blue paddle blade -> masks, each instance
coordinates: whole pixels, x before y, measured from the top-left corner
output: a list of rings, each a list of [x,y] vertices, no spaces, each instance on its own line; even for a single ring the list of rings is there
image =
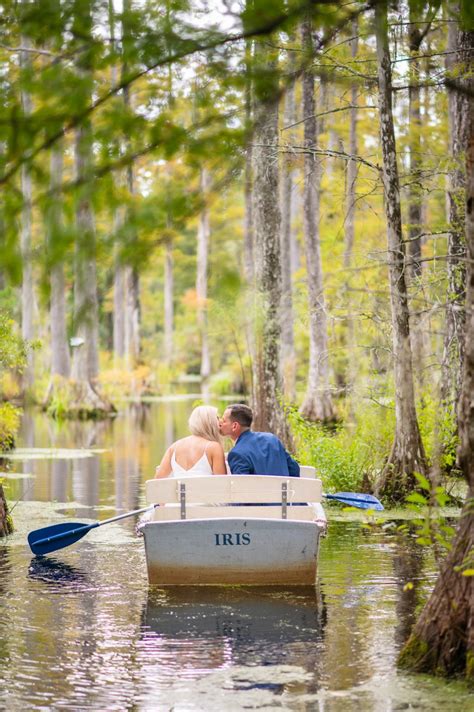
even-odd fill
[[[93,528],[97,527],[98,523],[91,524],[73,523],[61,523],[30,532],[28,535],[28,543],[33,553],[38,556],[47,554],[70,545],[82,538],[85,534]]]
[[[374,496],[369,494],[350,492],[340,492],[333,494],[324,494],[323,496],[328,499],[339,501],[347,505],[363,509],[372,509],[378,511],[382,511],[384,508],[380,501]]]

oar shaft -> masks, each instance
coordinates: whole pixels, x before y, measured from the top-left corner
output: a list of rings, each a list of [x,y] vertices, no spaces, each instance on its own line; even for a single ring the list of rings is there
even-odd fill
[[[97,523],[97,526],[102,526],[109,523],[123,519],[128,517],[146,512],[155,507],[157,505],[150,505],[150,506],[140,509],[128,512],[124,514],[113,517],[103,521]]]

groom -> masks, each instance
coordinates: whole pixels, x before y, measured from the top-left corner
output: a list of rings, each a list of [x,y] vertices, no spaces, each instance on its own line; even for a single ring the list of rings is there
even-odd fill
[[[288,453],[281,442],[275,435],[265,432],[255,432],[250,429],[253,418],[253,412],[249,406],[242,404],[235,404],[227,407],[220,421],[220,433],[224,436],[229,436],[234,442],[234,446],[228,455],[228,462],[232,474],[252,474],[299,477],[300,473],[299,465]]]

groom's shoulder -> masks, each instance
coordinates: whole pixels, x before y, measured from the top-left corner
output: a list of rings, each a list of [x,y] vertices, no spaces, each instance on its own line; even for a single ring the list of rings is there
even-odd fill
[[[279,439],[274,434],[267,432],[256,432],[252,431],[252,433],[255,437],[255,438],[260,440],[262,441],[266,441],[275,443],[279,442]]]

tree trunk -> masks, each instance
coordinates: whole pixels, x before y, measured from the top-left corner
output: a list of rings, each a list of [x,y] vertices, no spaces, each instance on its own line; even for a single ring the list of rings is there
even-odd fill
[[[119,258],[120,246],[116,240],[113,282],[113,297],[114,301],[113,316],[113,355],[115,368],[123,368],[125,357],[125,330],[126,308],[127,301],[125,267]],[[119,47],[116,41],[115,32],[115,11],[112,0],[108,0],[109,23],[111,40],[111,44],[115,51],[119,53]],[[113,222],[114,232],[116,235],[124,224],[125,211],[122,206],[114,208]],[[114,63],[111,67],[111,86],[113,87],[119,82],[119,67]],[[123,171],[118,171],[116,179],[119,185],[123,186],[125,179]],[[116,141],[120,146],[120,138]]]
[[[344,269],[347,299],[347,326],[344,338],[348,352],[348,362],[345,379],[347,391],[352,394],[356,377],[357,362],[354,317],[352,312],[351,287],[351,281],[350,276],[351,272],[355,234],[356,191],[357,169],[357,163],[355,159],[358,150],[357,139],[357,126],[358,112],[357,108],[358,98],[358,85],[352,81],[351,88],[351,104],[349,124],[349,154],[354,158],[347,161],[346,176],[346,206],[343,265]],[[358,47],[358,20],[354,19],[352,26],[351,55],[354,60],[357,55]]]
[[[314,76],[309,68],[303,75],[304,144],[308,150],[304,158],[304,229],[308,291],[309,322],[310,342],[308,384],[305,398],[300,411],[309,420],[328,422],[334,421],[336,416],[332,401],[329,380],[328,345],[325,301],[324,297],[319,232],[319,214],[321,170],[315,156],[311,151],[317,145],[317,128],[315,114]],[[302,41],[304,52],[311,58],[312,52],[311,22],[306,18],[302,24]]]
[[[458,34],[458,56],[462,58],[466,72],[459,76],[466,78],[464,83],[470,95],[467,103],[460,102],[457,108],[467,125],[465,146],[460,146],[460,151],[466,151],[466,192],[465,233],[468,259],[467,268],[465,313],[466,318],[464,363],[458,413],[459,447],[459,463],[468,485],[468,493],[452,547],[444,563],[432,594],[399,658],[399,665],[415,671],[446,675],[464,675],[470,684],[474,683],[474,440],[474,184],[474,82],[473,78],[474,62],[474,31],[463,31]]]
[[[416,415],[410,335],[408,301],[406,285],[406,264],[405,245],[403,241],[396,148],[392,109],[391,68],[387,29],[387,10],[385,2],[378,2],[375,9],[375,17],[379,90],[380,131],[383,160],[383,176],[385,207],[387,222],[388,254],[393,340],[393,348],[395,387],[395,413],[396,419],[394,443],[379,485],[379,491],[392,501],[403,501],[405,497],[416,485],[415,472],[426,474],[426,460]]]
[[[464,349],[465,313],[464,309],[466,276],[465,207],[466,176],[465,171],[465,153],[467,144],[469,101],[465,95],[448,87],[448,112],[450,155],[452,160],[452,167],[448,181],[448,220],[449,224],[448,243],[448,281],[446,301],[446,320],[441,383],[441,396],[448,410],[454,412],[459,399]],[[466,63],[467,59],[463,45],[465,40],[459,26],[451,17],[448,27],[448,50],[447,69],[452,77],[462,77],[467,70]],[[452,3],[453,15],[455,10],[459,11],[459,3]]]
[[[21,322],[22,326],[22,337],[28,341],[34,338],[33,314],[34,304],[32,257],[32,178],[29,162],[24,162],[21,169],[21,190],[23,203],[21,214],[21,233],[20,237],[22,261],[22,279],[21,294],[22,316]],[[34,371],[33,351],[29,349],[27,356],[27,361],[21,379],[23,393],[28,392],[33,385]],[[30,94],[23,89],[21,95],[22,113],[27,121],[32,111],[32,102]],[[20,63],[23,70],[28,69],[30,62],[30,52],[20,52]],[[32,47],[28,37],[21,37],[21,43],[26,48]]]
[[[75,381],[72,388],[73,392],[70,414],[81,418],[94,417],[114,411],[113,406],[97,392],[95,383],[99,370],[98,348],[99,343],[95,226],[92,202],[93,184],[93,146],[92,127],[90,121],[86,119],[75,131],[74,159],[76,178],[78,185],[76,196],[76,226],[74,304],[74,335],[80,342],[74,347],[72,363],[72,375]],[[81,92],[79,98],[84,106],[90,103],[93,86],[88,53],[83,56],[79,54],[77,60],[77,71],[82,80]],[[81,12],[82,23],[79,32],[91,34],[92,29],[91,6],[87,2],[87,8]]]
[[[257,430],[271,431],[288,443],[289,433],[280,399],[282,391],[280,364],[280,317],[279,312],[281,299],[280,230],[280,214],[278,204],[278,99],[271,81],[267,79],[265,84],[259,85],[260,93],[256,95],[256,127],[254,135],[254,175],[253,208],[255,235],[256,284],[259,312],[256,333],[256,354],[254,374],[254,383],[256,396],[254,425]],[[263,66],[266,72],[276,70],[276,51],[258,41],[255,53],[258,71]]]
[[[418,292],[422,289],[422,266],[421,257],[422,241],[421,236],[423,219],[422,214],[422,200],[421,169],[422,165],[421,126],[421,91],[418,85],[420,78],[420,61],[415,58],[419,51],[423,36],[422,31],[424,26],[419,23],[421,18],[413,4],[413,0],[410,0],[409,50],[411,58],[409,65],[409,104],[408,108],[409,122],[409,149],[410,183],[408,199],[408,218],[409,256],[407,273],[412,284],[414,303],[411,316],[411,340],[413,359],[416,369],[417,381],[421,389],[423,385],[424,363],[424,347],[423,322],[418,309],[416,297]]]
[[[253,287],[254,279],[254,230],[252,208],[252,190],[253,186],[252,165],[252,144],[248,140],[245,151],[244,201],[245,206],[244,223],[244,274],[247,284]],[[252,42],[247,40],[245,53],[246,65],[245,106],[245,115],[248,132],[252,122],[252,84],[251,77],[252,55]]]
[[[129,369],[134,368],[140,357],[141,346],[140,341],[141,319],[140,296],[140,279],[138,271],[134,266],[127,266],[125,273],[125,354],[126,364]],[[122,40],[125,50],[130,40],[130,29],[127,23],[131,10],[131,0],[124,0],[123,5]],[[130,162],[126,169],[126,183],[129,196],[135,196],[135,172],[134,163]],[[123,89],[123,101],[130,113],[132,108],[132,99],[129,86],[125,85]],[[126,77],[128,69],[126,59],[125,59],[122,66],[122,80]],[[131,139],[126,135],[125,142],[131,154]],[[132,236],[132,241],[136,241],[136,232]]]
[[[257,401],[257,394],[255,388],[255,378],[257,358],[255,338],[256,325],[255,320],[256,309],[255,258],[256,252],[253,207],[253,147],[252,142],[254,125],[254,110],[252,77],[254,44],[252,40],[247,40],[245,48],[245,116],[247,132],[247,139],[245,149],[244,189],[244,234],[243,257],[243,272],[246,285],[246,290],[244,295],[246,318],[244,322],[245,338],[251,363],[250,374],[251,401],[254,405]],[[241,376],[244,382],[244,375]]]
[[[173,283],[173,266],[172,243],[168,240],[165,245],[164,284],[164,352],[165,362],[168,367],[171,366],[173,358],[173,330],[174,318],[173,295],[174,288]]]
[[[126,297],[127,297],[126,306],[125,339],[125,355],[127,368],[133,369],[139,360],[140,356],[140,324],[141,320],[140,297],[140,283],[138,270],[131,266],[126,266],[125,273]]]
[[[203,206],[199,216],[197,239],[197,260],[196,283],[196,292],[198,304],[197,318],[201,341],[201,363],[200,372],[203,391],[207,391],[207,385],[211,370],[208,334],[207,302],[208,260],[210,233],[210,229],[209,210],[207,205],[209,186],[209,175],[206,168],[202,168],[200,176],[200,184]]]
[[[77,234],[75,262],[74,309],[74,335],[84,340],[84,344],[75,348],[73,355],[73,377],[78,381],[94,381],[98,374],[98,311],[95,246],[95,228],[91,194],[92,140],[90,125],[85,125],[76,130],[75,153],[76,179],[84,184],[79,190],[76,209],[76,222]]]
[[[50,323],[51,327],[51,377],[59,376],[63,378],[69,378],[70,372],[70,359],[67,335],[65,294],[64,265],[63,260],[53,256],[53,263],[51,271]],[[61,239],[61,198],[59,192],[62,180],[63,164],[63,147],[59,146],[52,151],[51,158],[51,188],[53,196],[53,202],[49,209],[48,234],[48,247],[56,252],[55,243]]]
[[[125,306],[126,302],[125,297],[125,268],[116,258],[114,269],[114,302],[113,325],[113,344],[114,364],[116,368],[123,366],[125,353]],[[114,221],[116,228],[118,225],[117,221],[119,219],[116,213]]]
[[[294,401],[296,396],[296,361],[294,339],[294,330],[292,270],[291,257],[293,201],[293,158],[289,150],[284,155],[282,164],[281,185],[281,243],[282,291],[281,314],[281,356],[283,379],[283,389],[286,400]],[[290,78],[285,97],[285,104],[283,120],[285,127],[293,125],[296,120],[295,95],[295,81]],[[285,142],[291,147],[293,134],[290,129],[285,129]],[[293,52],[290,52],[290,58],[288,64],[288,71],[290,75],[294,70]]]
[[[13,529],[11,520],[8,515],[8,508],[2,485],[0,483],[0,538],[8,535],[12,533]]]

